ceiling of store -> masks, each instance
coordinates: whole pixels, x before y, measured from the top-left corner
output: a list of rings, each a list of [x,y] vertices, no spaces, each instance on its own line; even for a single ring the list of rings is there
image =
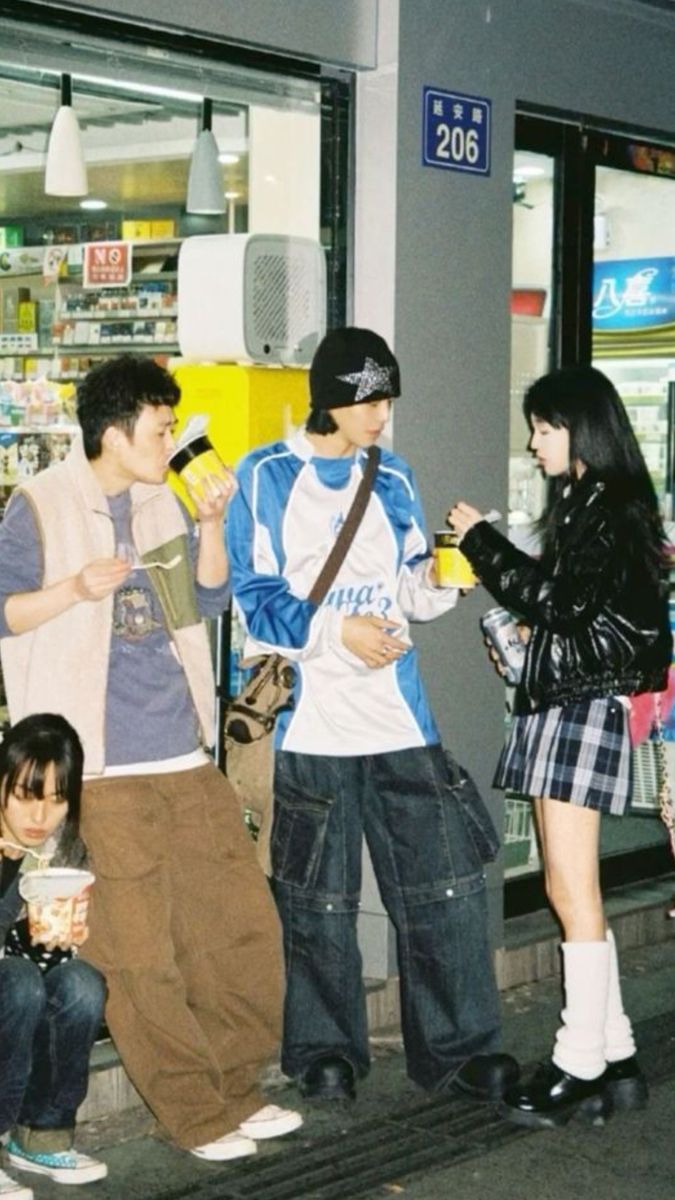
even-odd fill
[[[110,211],[129,214],[185,204],[190,155],[199,124],[199,106],[196,102],[143,95],[100,95],[83,93],[74,83],[73,104],[80,124],[89,178],[89,196],[105,200]],[[0,219],[7,220],[22,215],[39,215],[80,211],[79,200],[45,196],[44,191],[44,168],[49,132],[60,97],[54,78],[47,77],[40,85],[16,79],[2,79],[3,102],[0,111]],[[237,193],[238,202],[247,203],[248,160],[245,110],[233,108],[214,114],[213,127],[220,151],[238,155],[238,162],[223,166],[223,191]]]

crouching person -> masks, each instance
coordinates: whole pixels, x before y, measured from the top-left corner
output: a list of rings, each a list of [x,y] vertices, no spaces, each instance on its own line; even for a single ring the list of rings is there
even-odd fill
[[[105,983],[98,970],[77,958],[77,949],[88,937],[83,906],[55,900],[50,906],[31,903],[29,924],[23,895],[31,895],[31,873],[44,866],[85,868],[85,848],[79,836],[83,754],[78,734],[62,716],[37,713],[18,722],[5,734],[0,747],[0,960],[0,1134],[10,1133],[7,1152],[11,1166],[44,1175],[61,1184],[89,1183],[107,1176],[107,1166],[73,1149],[76,1113],[87,1092],[90,1053],[103,1018]],[[33,1192],[0,1170],[0,1198],[32,1200]]]

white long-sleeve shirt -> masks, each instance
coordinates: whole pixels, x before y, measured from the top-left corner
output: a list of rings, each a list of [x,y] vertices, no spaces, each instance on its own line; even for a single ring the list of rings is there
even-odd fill
[[[368,613],[390,619],[394,635],[409,641],[409,622],[430,620],[456,605],[458,590],[437,588],[428,583],[429,551],[418,492],[409,466],[395,454],[383,450],[375,485],[362,521],[327,597],[318,608],[306,599],[332,547],[358,488],[366,458],[364,450],[351,457],[318,457],[306,436],[302,433],[254,451],[243,460],[238,470],[239,490],[230,505],[228,537],[233,595],[247,631],[246,656],[277,649],[296,665],[294,707],[280,716],[276,731],[276,748],[305,753],[340,756],[382,753],[437,743],[440,739],[419,672],[415,647],[387,667],[372,670],[342,644],[341,629],[344,616]]]

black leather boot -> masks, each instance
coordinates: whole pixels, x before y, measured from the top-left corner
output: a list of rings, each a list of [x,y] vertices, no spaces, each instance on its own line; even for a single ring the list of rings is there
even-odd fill
[[[499,1114],[514,1123],[531,1128],[554,1128],[565,1124],[573,1117],[577,1117],[599,1127],[612,1112],[612,1097],[606,1087],[604,1074],[594,1080],[583,1080],[568,1074],[550,1061],[541,1065],[529,1083],[515,1087],[506,1092],[498,1108]]]
[[[643,1109],[647,1106],[649,1089],[646,1080],[641,1070],[636,1057],[634,1056],[607,1064],[603,1079],[606,1093],[610,1096],[613,1107],[618,1110]]]
[[[325,1056],[314,1061],[304,1072],[298,1083],[299,1090],[304,1099],[329,1102],[344,1101],[353,1101],[356,1097],[354,1068],[349,1061],[339,1056]]]
[[[502,1052],[483,1055],[474,1055],[463,1064],[449,1082],[449,1089],[463,1096],[478,1100],[493,1101],[499,1100],[507,1090],[517,1083],[520,1073],[519,1065],[513,1057]]]

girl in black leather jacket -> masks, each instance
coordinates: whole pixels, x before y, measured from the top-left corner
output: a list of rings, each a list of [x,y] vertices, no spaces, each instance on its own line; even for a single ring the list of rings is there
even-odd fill
[[[533,798],[544,865],[547,896],[562,925],[565,1006],[550,1062],[541,1067],[532,1080],[505,1093],[501,1108],[503,1115],[519,1124],[543,1128],[564,1124],[575,1112],[600,1125],[614,1107],[643,1107],[648,1089],[636,1059],[632,1027],[622,1005],[615,942],[605,920],[599,885],[599,833],[601,812],[623,814],[630,801],[632,771],[627,696],[665,688],[672,651],[665,586],[664,535],[653,486],[624,408],[610,380],[590,366],[556,370],[538,380],[526,394],[523,408],[531,430],[530,449],[552,484],[549,504],[543,519],[544,544],[541,560],[520,552],[465,501],[455,504],[447,519],[460,534],[462,549],[486,588],[530,629],[509,738],[500,759],[495,783]]]

